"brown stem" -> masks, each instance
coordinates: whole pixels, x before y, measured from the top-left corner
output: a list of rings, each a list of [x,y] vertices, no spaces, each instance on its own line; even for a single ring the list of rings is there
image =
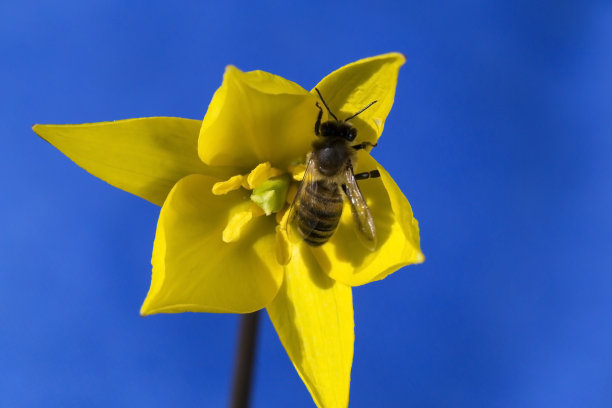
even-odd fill
[[[249,404],[249,399],[251,388],[253,367],[253,363],[255,352],[259,313],[259,312],[241,315],[240,329],[235,366],[234,378],[230,408],[247,408]]]

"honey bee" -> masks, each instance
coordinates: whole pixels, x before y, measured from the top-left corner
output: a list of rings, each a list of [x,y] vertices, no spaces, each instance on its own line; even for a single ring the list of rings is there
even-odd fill
[[[317,101],[316,106],[319,110],[314,129],[315,133],[318,137],[312,144],[312,152],[308,155],[305,173],[289,211],[289,224],[293,230],[297,231],[305,243],[311,246],[321,246],[329,240],[336,230],[343,210],[343,192],[351,208],[358,236],[365,246],[372,251],[376,248],[376,231],[373,218],[356,181],[381,176],[378,170],[354,174],[355,151],[377,145],[367,142],[351,145],[357,135],[357,129],[348,122],[377,102],[373,101],[356,113],[340,121],[329,108],[319,90],[315,88],[323,104],[333,119],[321,123],[323,110]]]

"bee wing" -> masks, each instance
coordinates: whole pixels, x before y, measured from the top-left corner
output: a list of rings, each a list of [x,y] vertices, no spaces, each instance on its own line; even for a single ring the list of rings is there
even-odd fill
[[[306,166],[303,178],[299,186],[295,196],[289,209],[289,214],[287,223],[287,227],[289,230],[289,236],[294,242],[310,235],[312,231],[316,228],[318,220],[316,218],[300,225],[297,220],[300,207],[304,198],[306,189],[316,194],[318,186],[314,177],[313,178],[314,166],[314,162],[312,158],[310,158]]]
[[[341,185],[349,201],[354,219],[358,237],[365,247],[372,251],[376,248],[376,231],[373,218],[356,181],[351,163],[349,162],[346,167],[344,172],[345,184]]]

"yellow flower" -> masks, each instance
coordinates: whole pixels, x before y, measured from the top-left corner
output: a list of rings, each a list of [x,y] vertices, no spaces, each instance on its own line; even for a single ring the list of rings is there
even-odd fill
[[[361,181],[360,186],[376,222],[378,246],[372,253],[355,239],[351,212],[345,208],[338,229],[329,242],[315,249],[303,243],[289,245],[279,225],[297,186],[302,166],[314,140],[314,124],[318,113],[316,93],[280,77],[260,71],[242,72],[231,66],[226,69],[222,84],[213,97],[203,121],[166,117],[146,118],[78,125],[34,125],[34,131],[92,174],[115,186],[161,206],[152,257],[152,283],[141,310],[142,314],[186,312],[217,312],[244,313],[266,308],[290,358],[318,407],[347,407],[354,338],[352,287],[380,279],[406,265],[425,260],[420,250],[418,226],[408,202],[388,173],[364,149],[357,152],[356,172],[379,169],[381,178]],[[374,100],[378,102],[351,121],[358,130],[357,142],[377,142],[393,102],[398,72],[405,59],[401,54],[393,53],[361,60],[343,67],[327,76],[316,86],[338,117],[348,117]]]

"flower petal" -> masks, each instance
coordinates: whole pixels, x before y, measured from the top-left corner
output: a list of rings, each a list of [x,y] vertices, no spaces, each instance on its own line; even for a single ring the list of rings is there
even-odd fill
[[[275,167],[285,167],[294,159],[303,159],[304,153],[308,151],[314,135],[314,125],[318,111],[315,105],[316,99],[300,86],[281,77],[260,71],[243,72],[232,66],[228,66],[221,86],[214,95],[204,119],[198,144],[198,150],[201,160],[210,165],[231,166],[240,166],[249,171],[260,163],[268,161]]]
[[[273,302],[266,308],[282,343],[295,367],[318,407],[347,407],[348,403],[354,340],[354,328],[351,287],[335,282],[324,274],[307,250],[301,250],[296,245],[291,261],[286,267],[285,278],[282,286]]]
[[[360,60],[342,67],[326,76],[316,87],[322,94],[332,112],[340,119],[344,119],[356,113],[373,101],[378,102],[350,121],[359,129],[358,140],[363,141],[375,142],[382,133],[385,121],[393,104],[399,69],[405,63],[405,57],[399,53],[390,53]]]
[[[114,186],[161,206],[173,185],[185,175],[196,173],[219,173],[213,171],[200,161],[197,155],[197,142],[201,121],[168,117],[152,117],[117,121],[72,125],[36,125],[32,128],[37,134],[57,148],[87,171]]]
[[[269,304],[276,294],[282,282],[283,270],[275,261],[275,221],[273,217],[258,217],[251,220],[248,225],[242,226],[240,238],[234,242],[226,243],[222,241],[223,231],[234,215],[246,210],[251,204],[247,191],[236,191],[220,196],[213,195],[212,186],[219,180],[213,177],[201,175],[190,175],[180,180],[171,191],[161,210],[152,255],[153,273],[151,287],[140,313],[146,315],[157,313],[196,312],[227,312],[244,313],[258,310]]]
[[[381,179],[371,179],[359,181],[359,186],[370,209],[375,222],[378,246],[372,253],[355,237],[356,232],[350,208],[345,205],[338,229],[327,244],[311,250],[320,265],[332,278],[348,285],[355,286],[382,279],[404,266],[425,261],[420,248],[418,221],[413,217],[412,210],[408,201],[388,173],[370,156],[364,152],[360,156],[357,172],[378,169],[381,175]]]

